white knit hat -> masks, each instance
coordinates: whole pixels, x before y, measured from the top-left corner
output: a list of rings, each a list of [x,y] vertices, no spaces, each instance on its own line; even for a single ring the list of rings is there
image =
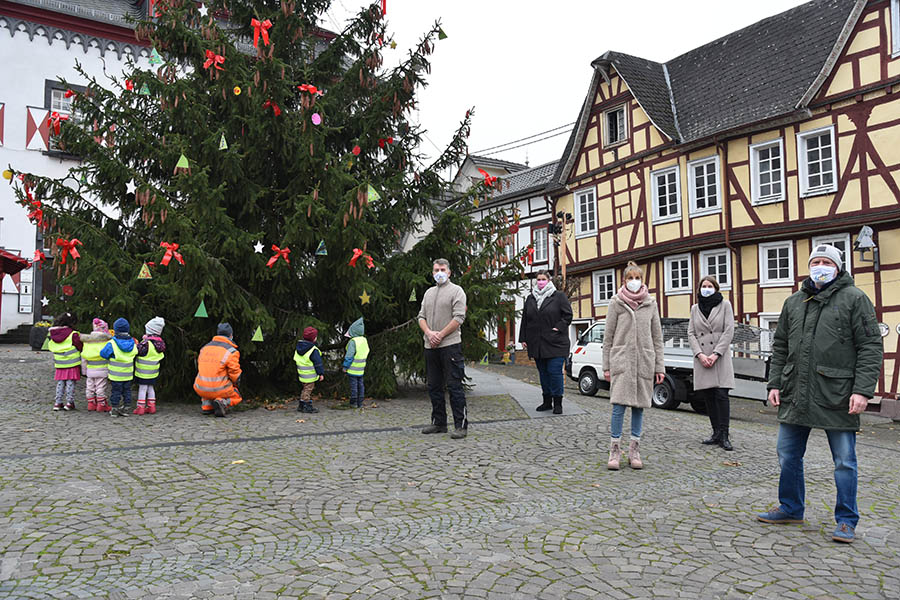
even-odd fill
[[[157,316],[147,322],[145,326],[145,333],[149,335],[153,335],[160,336],[165,325],[165,320],[161,317]]]
[[[822,257],[831,260],[837,267],[839,271],[843,269],[843,255],[842,251],[833,245],[825,244],[821,244],[814,247],[809,258],[808,264],[812,262],[813,259]]]

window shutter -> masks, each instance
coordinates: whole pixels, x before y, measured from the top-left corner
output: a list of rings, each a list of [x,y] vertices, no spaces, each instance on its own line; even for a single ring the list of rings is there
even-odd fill
[[[44,108],[32,107],[26,107],[27,111],[26,134],[26,149],[46,151],[49,149],[49,127],[48,120],[50,111]]]
[[[0,102],[0,147],[4,146],[4,128],[5,108],[5,104]]]

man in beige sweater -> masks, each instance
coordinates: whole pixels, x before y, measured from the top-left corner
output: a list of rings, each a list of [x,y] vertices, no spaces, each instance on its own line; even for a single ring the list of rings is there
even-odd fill
[[[447,415],[444,394],[444,386],[448,388],[454,423],[454,432],[450,435],[454,439],[466,438],[467,432],[467,411],[463,380],[465,376],[463,355],[461,348],[461,335],[459,329],[465,319],[466,309],[466,295],[461,287],[449,281],[451,271],[447,259],[439,258],[433,262],[433,275],[436,285],[428,289],[424,295],[418,318],[418,322],[424,337],[427,386],[432,404],[431,425],[423,429],[422,434],[447,433]]]

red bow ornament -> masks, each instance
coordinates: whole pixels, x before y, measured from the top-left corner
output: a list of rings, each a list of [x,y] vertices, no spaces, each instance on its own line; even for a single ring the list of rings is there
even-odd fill
[[[62,115],[57,112],[52,112],[48,118],[48,125],[55,135],[60,135],[60,126],[62,121],[67,121],[70,117],[67,115]]]
[[[352,267],[356,267],[357,262],[360,257],[364,257],[366,262],[367,268],[374,268],[374,261],[370,255],[366,254],[359,248],[353,248],[353,255],[348,264]]]
[[[175,243],[161,242],[160,247],[166,248],[166,251],[160,264],[167,267],[170,261],[174,257],[178,264],[185,265],[182,255],[178,252],[179,244]]]
[[[273,111],[274,116],[280,116],[281,110],[277,103],[270,101],[272,100],[268,100],[263,104],[263,108],[267,108],[271,107]]]
[[[73,90],[69,89],[68,88],[64,94],[64,97],[67,98],[67,99],[72,97],[75,96],[75,92]]]
[[[62,250],[60,264],[65,264],[68,256],[71,254],[72,260],[76,260],[81,257],[76,247],[78,245],[83,245],[79,240],[74,238],[70,241],[63,238],[58,238],[57,245]]]
[[[267,19],[263,21],[253,18],[251,21],[251,27],[253,27],[254,33],[253,45],[258,48],[258,42],[261,34],[265,47],[269,45],[269,38],[268,31],[272,26],[271,20]]]
[[[43,226],[43,213],[40,201],[35,201],[31,203],[34,208],[29,212],[27,216],[30,220],[34,222],[36,226],[41,227]]]
[[[283,258],[286,263],[290,264],[288,256],[291,250],[287,247],[283,248],[279,248],[278,246],[273,244],[271,249],[276,253],[267,261],[267,267],[271,268],[278,260],[279,258]]]
[[[46,259],[46,254],[40,249],[36,249],[34,253],[34,258],[31,264],[38,263],[41,267]]]
[[[209,69],[212,65],[218,70],[224,70],[221,66],[225,61],[225,57],[221,55],[216,54],[210,50],[206,50],[206,59],[203,65],[203,69]]]
[[[533,265],[534,259],[535,250],[533,247],[529,247],[527,250],[527,264],[531,265],[532,263]]]
[[[393,144],[393,137],[390,137],[386,138],[380,138],[378,142],[381,149],[385,148],[385,144]]]
[[[485,185],[489,187],[493,187],[495,182],[496,182],[497,178],[496,176],[492,176],[487,172],[480,168],[478,168],[479,173],[481,173],[484,177]]]
[[[297,86],[300,91],[304,91],[309,93],[312,95],[316,95],[321,96],[325,93],[320,90],[315,86],[311,84],[302,84]]]
[[[131,79],[126,79],[125,82],[125,86],[128,91],[133,91],[134,87],[134,83]]]

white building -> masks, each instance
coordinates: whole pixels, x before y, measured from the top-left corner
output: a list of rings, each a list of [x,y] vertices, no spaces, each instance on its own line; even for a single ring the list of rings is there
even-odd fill
[[[149,50],[145,42],[136,41],[132,26],[125,21],[126,14],[138,18],[149,9],[145,0],[6,0],[0,3],[0,60],[3,83],[0,87],[0,170],[11,168],[18,172],[29,172],[52,177],[63,177],[78,158],[54,149],[49,136],[48,116],[52,110],[67,115],[72,106],[59,79],[64,78],[76,92],[88,83],[75,70],[76,60],[88,74],[102,84],[106,74],[119,77],[127,66],[126,59],[131,55],[142,68],[148,65]],[[55,275],[43,279],[40,269],[25,269],[15,278],[3,277],[2,298],[0,305],[0,334],[19,325],[40,320],[41,296],[55,294]],[[0,184],[0,248],[30,260],[36,248],[50,245],[27,219],[27,211],[17,204],[11,186]]]

